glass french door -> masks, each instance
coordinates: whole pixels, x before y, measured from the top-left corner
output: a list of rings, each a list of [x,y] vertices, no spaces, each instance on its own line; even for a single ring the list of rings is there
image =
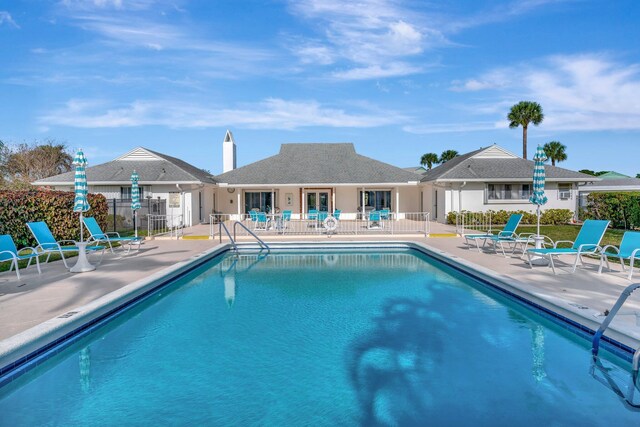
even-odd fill
[[[306,204],[307,214],[311,210],[323,211],[328,212],[330,207],[330,193],[326,191],[319,191],[315,192],[306,192]]]

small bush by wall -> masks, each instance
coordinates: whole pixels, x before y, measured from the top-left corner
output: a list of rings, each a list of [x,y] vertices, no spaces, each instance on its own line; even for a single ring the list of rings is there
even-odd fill
[[[537,216],[535,212],[519,211],[511,211],[501,210],[499,211],[475,212],[463,212],[468,215],[478,215],[478,216],[491,214],[491,220],[492,224],[497,225],[506,224],[511,214],[524,214],[520,224],[525,225],[535,225],[537,222]],[[547,209],[542,211],[540,221],[541,224],[548,225],[568,224],[573,218],[573,212],[568,209]],[[455,224],[456,220],[457,212],[450,212],[447,216],[447,224]]]
[[[39,190],[11,191],[3,189],[0,193],[0,234],[8,234],[12,236],[18,248],[26,246],[35,246],[36,243],[27,227],[25,222],[45,221],[57,240],[68,239],[79,240],[80,233],[79,214],[73,212],[74,192]],[[91,209],[83,215],[88,216],[94,216],[103,229],[105,227],[108,209],[105,197],[100,194],[89,194],[88,198]]]
[[[610,220],[612,227],[622,229],[635,229],[640,228],[640,192],[598,192],[596,193],[590,193],[587,197],[587,207],[581,212],[583,219],[599,219]]]

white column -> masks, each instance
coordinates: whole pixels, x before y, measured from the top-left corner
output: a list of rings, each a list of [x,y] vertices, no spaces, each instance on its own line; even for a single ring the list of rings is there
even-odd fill
[[[361,218],[364,219],[365,217],[366,212],[365,211],[365,189],[363,186],[362,191],[362,197],[361,202],[362,200],[361,209],[362,209],[361,214],[362,215]]]
[[[239,189],[238,188],[237,201],[237,208],[238,220],[241,220],[241,214],[242,216],[241,207],[241,195],[242,191]]]
[[[276,203],[275,196],[275,189],[272,188],[272,202],[271,213],[275,214]]]
[[[399,187],[396,187],[396,210],[395,208],[396,214],[396,220],[400,219],[399,218],[399,212],[400,198]]]
[[[306,194],[303,188],[301,195],[302,193],[301,208],[301,215],[300,219],[304,219],[305,218],[306,208]]]
[[[336,189],[335,186],[332,190],[332,208],[331,212],[335,211],[336,209]]]

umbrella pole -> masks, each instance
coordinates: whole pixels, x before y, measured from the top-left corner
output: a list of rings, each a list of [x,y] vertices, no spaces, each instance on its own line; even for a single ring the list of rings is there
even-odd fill
[[[134,227],[135,235],[136,239],[138,237],[137,222],[137,210],[134,210],[134,219],[133,217],[134,223]]]
[[[83,212],[80,212],[80,241],[83,242]]]
[[[540,205],[537,205],[537,237],[540,237]]]

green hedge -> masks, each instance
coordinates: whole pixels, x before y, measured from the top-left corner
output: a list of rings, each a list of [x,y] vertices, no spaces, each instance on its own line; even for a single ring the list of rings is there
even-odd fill
[[[491,224],[498,225],[506,224],[511,214],[524,214],[520,224],[524,225],[529,224],[534,226],[537,222],[537,217],[535,212],[521,211],[511,211],[501,210],[499,211],[487,211],[483,214],[491,214]],[[553,225],[566,224],[571,222],[574,216],[572,211],[568,209],[547,209],[542,211],[540,221],[541,224],[548,225]],[[458,212],[452,211],[447,216],[447,224],[455,224]],[[469,215],[482,215],[484,212],[473,212],[465,211],[462,213]]]
[[[0,190],[0,234],[8,234],[12,236],[18,248],[26,246],[34,246],[36,243],[25,222],[45,221],[54,235],[58,240],[67,239],[78,239],[80,235],[79,220],[79,214],[73,212],[74,196],[73,192],[38,190],[14,191]],[[85,216],[94,216],[103,229],[105,228],[108,209],[107,202],[104,196],[100,194],[89,194],[88,199],[92,209],[85,213]]]
[[[610,220],[613,228],[624,229],[635,229],[640,228],[640,192],[600,192],[596,193],[590,193],[587,197],[587,204],[586,208],[582,213],[583,219],[603,219]]]

